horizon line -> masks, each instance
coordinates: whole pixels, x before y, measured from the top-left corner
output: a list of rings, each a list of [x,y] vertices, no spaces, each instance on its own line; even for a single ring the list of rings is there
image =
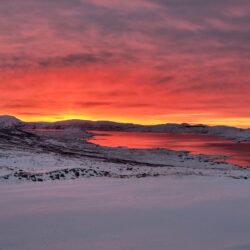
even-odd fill
[[[77,121],[96,122],[111,122],[121,124],[127,124],[143,126],[155,126],[171,124],[179,125],[183,125],[185,124],[191,126],[202,126],[215,127],[220,126],[229,127],[247,130],[248,129],[250,129],[250,126],[246,125],[247,126],[237,126],[222,124],[213,124],[185,122],[169,122],[146,124],[134,122],[127,121],[129,122],[122,121],[108,120],[110,119],[104,120],[106,119],[90,119],[76,118],[49,120],[29,120],[21,118],[19,118],[19,116],[7,114],[1,114],[0,117],[2,116],[6,116],[13,117],[21,121],[21,122],[30,123],[47,123],[51,124],[59,122],[73,121]]]

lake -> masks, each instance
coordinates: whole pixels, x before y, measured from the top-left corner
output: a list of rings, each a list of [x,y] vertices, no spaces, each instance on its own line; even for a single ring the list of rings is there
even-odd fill
[[[250,142],[237,143],[227,139],[220,137],[204,135],[185,134],[167,133],[132,132],[103,131],[91,131],[95,133],[94,137],[90,138],[89,142],[102,146],[113,147],[124,147],[142,149],[157,148],[161,148],[180,151],[188,151],[193,154],[218,155],[229,156],[230,158],[225,160],[226,162],[238,165],[244,167],[250,167]]]

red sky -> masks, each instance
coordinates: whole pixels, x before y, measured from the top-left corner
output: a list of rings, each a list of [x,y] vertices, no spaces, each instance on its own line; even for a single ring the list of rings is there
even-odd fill
[[[1,0],[0,8],[0,114],[11,114],[25,120],[41,120],[48,121],[75,118],[101,120],[110,120],[148,124],[171,122],[179,122],[232,125],[242,127],[250,127],[250,0],[184,0],[135,0],[131,1],[115,0],[24,0]]]

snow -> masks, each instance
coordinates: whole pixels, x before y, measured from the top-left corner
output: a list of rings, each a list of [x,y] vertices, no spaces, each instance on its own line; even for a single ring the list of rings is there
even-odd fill
[[[4,126],[0,131],[0,250],[62,250],[66,249],[83,250],[152,250],[179,250],[183,249],[192,250],[237,250],[250,249],[250,219],[249,215],[250,205],[250,170],[219,162],[218,156],[192,155],[186,152],[160,149],[144,149],[112,148],[102,147],[87,143],[84,139],[88,138],[90,134],[78,127],[71,126],[64,129],[36,130],[16,126],[14,120],[2,119]]]
[[[4,115],[0,115],[0,129],[13,128],[21,125],[21,121],[16,118],[12,116]]]
[[[8,130],[0,131],[0,182],[14,183],[19,182],[55,181],[62,180],[75,179],[87,177],[96,177],[107,176],[115,178],[141,178],[151,176],[171,176],[169,175],[182,176],[190,175],[197,176],[204,176],[227,177],[241,179],[250,179],[250,170],[237,167],[221,161],[221,157],[216,156],[196,155],[192,155],[186,152],[160,149],[143,149],[113,148],[102,147],[87,143],[82,139],[90,136],[83,131],[74,128],[72,129],[58,130],[56,131],[50,130],[46,132],[42,131],[26,131],[12,129]]]
[[[97,121],[75,120],[67,120],[51,123],[37,122],[27,123],[23,123],[26,128],[45,128],[56,129],[77,128],[83,130],[106,131],[123,131],[132,132],[130,131],[139,132],[153,132],[184,133],[201,134],[205,134],[215,136],[219,136],[239,142],[250,141],[250,129],[244,129],[226,126],[210,126],[199,124],[201,125],[177,124],[172,124],[148,125],[149,126],[143,125],[134,124],[126,123],[120,123],[108,121]]]
[[[52,129],[57,130],[62,129],[79,130],[83,131],[92,130],[115,131],[119,131],[152,132],[160,132],[181,133],[204,134],[210,135],[221,136],[225,138],[240,142],[246,141],[250,141],[250,129],[243,129],[225,126],[209,126],[203,125],[175,124],[171,124],[149,125],[150,126],[134,124],[126,123],[120,123],[108,121],[99,121],[77,120],[70,120],[54,122],[51,123],[47,122],[24,122],[20,120],[15,117],[6,115],[2,115],[0,118],[0,128],[10,128],[22,126],[23,128],[30,129]]]
[[[163,250],[167,249],[176,250],[186,249],[195,250],[208,250],[212,249],[221,250],[227,250],[250,249],[250,219],[249,215],[250,205],[250,181],[239,181],[225,178],[203,177],[199,178],[191,177],[159,177],[157,178],[133,179],[89,179],[71,181],[21,184],[0,184],[0,248],[6,250],[60,250],[77,249],[92,250],[122,250],[126,249],[135,250]]]

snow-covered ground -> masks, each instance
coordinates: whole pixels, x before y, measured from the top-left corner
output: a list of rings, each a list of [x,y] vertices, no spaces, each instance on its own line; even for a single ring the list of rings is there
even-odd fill
[[[246,250],[250,249],[250,219],[249,215],[250,207],[250,181],[240,181],[227,178],[202,177],[198,178],[191,176],[187,177],[165,177],[137,179],[122,179],[102,178],[98,180],[94,179],[84,179],[72,181],[17,184],[0,184],[0,250],[66,250],[70,249],[79,250],[164,250],[168,249],[175,250]]]

